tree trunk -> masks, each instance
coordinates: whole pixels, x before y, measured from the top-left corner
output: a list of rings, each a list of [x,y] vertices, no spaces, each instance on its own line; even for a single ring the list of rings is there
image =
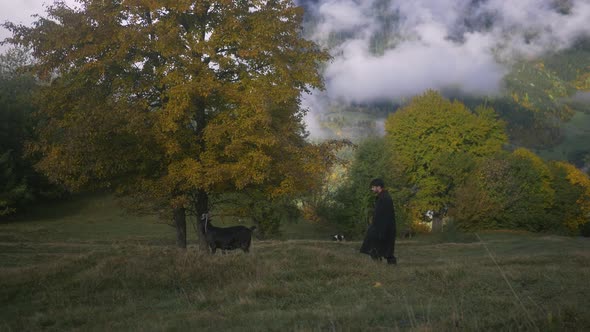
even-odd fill
[[[432,232],[435,233],[442,232],[443,228],[443,220],[441,216],[436,214],[433,216],[432,225]]]
[[[173,216],[176,228],[176,240],[178,248],[186,249],[187,244],[186,229],[186,213],[185,208],[175,208],[173,212]]]
[[[196,210],[198,227],[199,231],[197,235],[197,241],[200,248],[204,250],[209,250],[205,238],[205,232],[204,223],[202,217],[205,213],[209,213],[209,200],[208,193],[202,189],[198,189],[195,196],[196,200],[193,204],[195,212]],[[196,123],[195,133],[197,141],[200,147],[201,151],[206,151],[206,146],[204,138],[204,133],[207,123],[206,110],[207,106],[205,100],[202,98],[196,97],[193,101],[194,109],[194,119]],[[201,36],[201,41],[205,41],[205,32],[203,29],[203,33]]]

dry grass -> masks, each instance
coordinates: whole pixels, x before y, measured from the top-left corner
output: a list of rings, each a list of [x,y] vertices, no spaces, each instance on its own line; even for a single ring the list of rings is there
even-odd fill
[[[5,331],[92,331],[299,330],[453,331],[478,330],[590,330],[590,314],[586,301],[590,296],[590,242],[586,239],[499,232],[480,234],[482,241],[466,241],[464,234],[454,243],[452,238],[423,236],[397,244],[398,267],[376,263],[357,252],[360,243],[310,240],[254,241],[250,255],[239,252],[213,256],[201,252],[193,245],[185,252],[173,248],[173,231],[163,226],[159,239],[154,227],[136,227],[132,234],[127,224],[110,227],[122,220],[97,221],[93,229],[105,228],[97,241],[84,232],[85,218],[39,222],[0,224],[0,330]],[[45,239],[30,229],[42,230],[47,235]],[[127,222],[140,223],[126,218]]]
[[[357,253],[358,243],[336,243],[317,241],[255,241],[251,255],[236,252],[225,256],[204,254],[195,248],[183,252],[168,246],[126,245],[79,246],[77,254],[71,252],[71,245],[7,245],[11,253],[3,253],[1,262],[23,260],[23,264],[3,264],[0,269],[3,330],[201,330],[280,330],[363,330],[535,330],[590,329],[590,318],[586,302],[590,292],[587,282],[590,272],[587,242],[571,240],[557,246],[541,238],[514,236],[512,242],[495,242],[493,233],[483,236],[492,253],[497,245],[504,249],[502,254],[494,253],[495,264],[480,244],[398,244],[400,265],[394,267],[376,263]],[[527,251],[522,249],[528,243],[535,248],[544,243],[545,251]],[[53,252],[42,260],[30,258],[40,252]]]

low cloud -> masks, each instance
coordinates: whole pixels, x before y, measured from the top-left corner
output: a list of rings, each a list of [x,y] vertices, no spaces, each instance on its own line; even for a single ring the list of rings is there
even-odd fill
[[[399,99],[418,94],[428,89],[456,88],[468,94],[483,94],[496,93],[500,80],[505,73],[505,68],[493,59],[493,54],[481,52],[491,41],[481,36],[469,36],[465,44],[459,46],[447,40],[439,39],[429,42],[425,40],[406,42],[391,50],[386,51],[382,56],[373,56],[368,51],[364,40],[357,40],[347,43],[342,47],[343,55],[336,57],[326,70],[325,75],[327,92],[330,97],[355,102],[363,102],[387,99]]]
[[[535,57],[547,52],[567,48],[579,37],[590,37],[590,2],[586,0],[521,0],[517,1],[491,0],[417,0],[413,1],[379,0],[300,0],[299,4],[304,5],[316,23],[308,28],[309,36],[321,45],[329,47],[334,59],[325,69],[326,93],[327,98],[361,103],[382,100],[397,100],[418,94],[427,89],[450,89],[473,95],[493,95],[499,92],[502,79],[515,59]]]

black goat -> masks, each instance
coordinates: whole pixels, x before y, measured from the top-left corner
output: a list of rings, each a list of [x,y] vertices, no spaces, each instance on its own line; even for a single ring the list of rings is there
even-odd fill
[[[235,226],[223,228],[212,225],[210,219],[208,218],[208,214],[203,214],[201,219],[206,240],[212,254],[214,254],[218,248],[223,251],[227,250],[242,249],[246,254],[249,250],[251,243],[252,232],[257,226],[253,226],[249,228],[244,226]]]

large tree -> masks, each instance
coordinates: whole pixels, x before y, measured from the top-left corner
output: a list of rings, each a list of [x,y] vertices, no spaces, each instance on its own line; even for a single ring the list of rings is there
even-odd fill
[[[416,97],[386,120],[386,139],[391,157],[391,172],[405,180],[399,182],[406,186],[406,190],[412,194],[409,205],[415,219],[430,210],[434,212],[433,231],[441,230],[442,219],[451,203],[455,189],[465,180],[473,161],[500,151],[507,140],[503,122],[497,119],[497,115],[491,108],[482,106],[472,111],[459,101],[450,101],[433,90]]]
[[[523,148],[519,148],[511,153],[503,152],[479,161],[478,165],[470,175],[465,183],[456,191],[455,202],[452,213],[454,219],[460,228],[471,230],[504,228],[509,229],[523,229],[533,231],[542,231],[551,229],[552,218],[548,213],[554,202],[555,191],[552,187],[551,172],[543,160],[533,153]]]
[[[3,25],[14,33],[9,42],[30,47],[37,62],[34,68],[39,77],[47,82],[40,99],[42,125],[38,127],[39,139],[33,148],[43,156],[38,167],[51,177],[73,189],[109,187],[141,199],[173,216],[177,229],[178,246],[186,247],[186,208],[194,208],[198,216],[208,211],[210,194],[223,191],[256,189],[263,192],[270,198],[307,189],[330,159],[324,158],[325,148],[306,143],[300,103],[300,94],[322,86],[319,67],[329,56],[314,44],[301,37],[302,10],[286,0],[155,1],[151,0],[80,0],[80,5],[74,9],[59,1],[47,8],[47,17],[38,17],[31,28],[11,23]]]

